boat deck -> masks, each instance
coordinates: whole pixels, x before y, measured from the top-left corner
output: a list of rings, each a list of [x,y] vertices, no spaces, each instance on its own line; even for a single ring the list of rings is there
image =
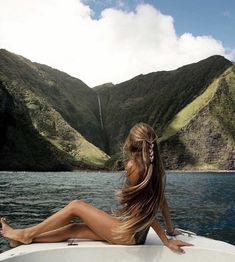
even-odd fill
[[[153,261],[159,262],[178,261],[203,262],[201,261],[214,262],[224,261],[229,262],[235,262],[235,246],[224,242],[211,239],[193,234],[189,232],[184,232],[180,235],[171,239],[177,239],[191,243],[195,246],[182,248],[187,252],[184,254],[178,254],[173,252],[164,246],[156,234],[151,227],[145,245],[125,246],[127,245],[112,245],[106,242],[85,240],[76,240],[72,239],[66,242],[54,243],[40,243],[27,245],[23,245],[0,254],[0,261],[17,262],[37,262],[41,261],[70,262],[81,261],[79,262],[90,261],[103,262],[110,261],[114,262],[119,261],[137,262],[144,261],[148,262]]]

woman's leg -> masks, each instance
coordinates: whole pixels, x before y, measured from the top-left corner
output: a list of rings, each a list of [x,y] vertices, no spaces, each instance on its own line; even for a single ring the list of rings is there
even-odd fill
[[[51,231],[43,233],[35,237],[32,242],[37,243],[43,243],[58,242],[67,240],[71,238],[81,239],[100,240],[105,240],[99,236],[86,225],[83,223],[73,223],[75,224],[70,224],[58,229]]]
[[[75,224],[70,224],[60,228],[47,232],[41,234],[35,237],[32,241],[32,242],[37,243],[49,243],[65,241],[71,238],[97,240],[104,241],[104,239],[103,239],[99,236],[86,225],[83,223],[73,223]],[[15,247],[23,244],[23,243],[13,240],[9,240],[9,243],[11,247]]]
[[[69,224],[70,220],[75,217],[80,217],[87,226],[99,236],[103,239],[111,243],[115,243],[115,240],[113,239],[112,230],[115,227],[120,224],[120,221],[114,217],[101,210],[100,210],[89,204],[79,200],[75,200],[71,202],[71,203],[36,226],[24,229],[13,229],[9,226],[3,226],[3,236],[9,239],[12,239],[26,244],[31,243],[34,238],[39,235],[45,232],[51,231]],[[5,222],[1,219],[2,225]]]

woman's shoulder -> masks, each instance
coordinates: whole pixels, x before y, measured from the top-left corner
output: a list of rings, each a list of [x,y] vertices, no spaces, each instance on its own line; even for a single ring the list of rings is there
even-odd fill
[[[142,170],[142,168],[139,162],[135,159],[132,158],[128,160],[125,165],[125,172],[126,170],[129,174],[135,172],[141,172]]]
[[[133,168],[136,164],[134,160],[135,159],[130,159],[126,161],[125,165],[125,169],[129,169]]]

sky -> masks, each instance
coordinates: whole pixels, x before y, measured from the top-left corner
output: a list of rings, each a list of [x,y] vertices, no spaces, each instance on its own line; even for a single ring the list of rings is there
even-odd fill
[[[21,55],[33,61],[49,65],[80,79],[91,87],[108,82],[119,83],[139,75],[162,70],[172,70],[189,63],[193,63],[215,54],[222,55],[231,60],[235,61],[235,1],[231,0],[155,0],[132,0],[126,1],[116,0],[5,0],[0,0],[0,47]]]

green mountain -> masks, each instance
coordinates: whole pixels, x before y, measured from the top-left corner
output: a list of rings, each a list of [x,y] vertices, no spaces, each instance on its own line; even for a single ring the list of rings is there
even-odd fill
[[[0,59],[1,67],[0,71],[2,80],[7,79],[12,82],[15,81],[24,88],[30,90],[36,95],[45,99],[56,111],[60,113],[64,120],[68,122],[70,126],[77,130],[80,133],[90,142],[101,148],[104,148],[103,141],[103,135],[100,131],[100,123],[99,121],[97,96],[95,92],[80,80],[70,76],[67,74],[48,66],[35,63],[33,63],[29,60],[21,56],[9,52],[1,48],[0,53]]]
[[[120,147],[120,142],[122,142],[128,133],[129,129],[137,122],[142,121],[151,124],[156,130],[158,135],[161,136],[163,131],[177,113],[198,96],[211,84],[213,80],[231,66],[231,62],[220,56],[213,56],[200,62],[182,67],[176,70],[151,73],[146,75],[140,75],[130,80],[112,87],[106,86],[95,91],[100,95],[105,129],[108,139],[108,153],[112,154],[118,152]]]
[[[81,126],[81,129],[90,135],[94,132],[94,138],[100,139],[97,130],[98,122],[95,115],[91,110],[86,111],[95,96],[90,88],[81,82],[61,72],[33,63],[26,59],[1,49],[0,56],[0,122],[1,137],[0,144],[0,170],[62,170],[75,168],[96,169],[103,168],[105,161],[110,157],[97,147],[92,144],[71,125],[64,119],[74,116],[71,122]],[[77,119],[75,114],[77,109],[79,112]],[[73,90],[77,90],[76,91],[73,98]],[[58,82],[51,83],[52,79]],[[85,120],[86,115],[88,115],[87,122]],[[97,120],[93,124],[93,119]],[[79,98],[76,102],[75,97]],[[75,110],[75,103],[77,106]],[[81,113],[85,110],[84,114]]]
[[[165,129],[160,139],[162,154],[164,159],[165,167],[172,169],[223,170],[235,170],[235,80],[235,66],[231,66],[210,84],[205,91],[177,113]]]
[[[81,81],[55,69],[37,63],[33,63],[27,59],[4,50],[0,50],[0,127],[1,131],[0,150],[0,169],[25,169],[23,168],[46,170],[51,169],[94,168],[122,169],[121,147],[131,127],[136,123],[141,121],[151,124],[158,134],[165,167],[169,169],[235,169],[234,143],[235,139],[234,133],[235,125],[233,117],[235,101],[235,69],[231,62],[220,56],[213,56],[199,62],[182,67],[176,70],[156,72],[145,75],[141,75],[117,85],[110,83],[90,88]]]
[[[141,121],[146,122],[153,126],[160,138],[159,140],[165,166],[168,169],[235,169],[235,157],[234,153],[235,149],[234,143],[235,143],[234,133],[235,127],[234,117],[235,113],[235,93],[234,67],[231,62],[220,56],[212,56],[212,57],[190,65],[184,66],[176,70],[152,73],[145,75],[141,75],[123,83],[110,87],[105,86],[96,90],[100,97],[102,102],[102,106],[104,127],[107,139],[107,151],[112,157],[106,164],[110,169],[114,168],[122,169],[122,161],[120,151],[122,144],[130,129],[134,124]],[[191,125],[197,120],[199,121],[197,125]],[[207,115],[204,110],[210,110]]]

